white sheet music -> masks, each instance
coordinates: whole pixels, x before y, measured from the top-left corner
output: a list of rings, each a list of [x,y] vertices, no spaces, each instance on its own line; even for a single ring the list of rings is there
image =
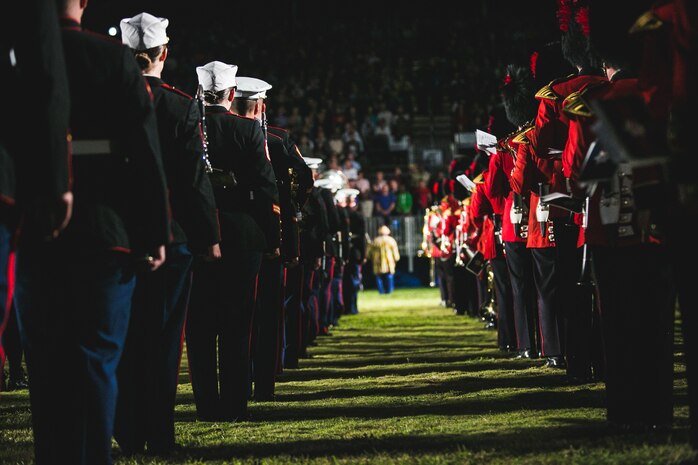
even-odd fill
[[[462,174],[458,176],[457,175],[456,179],[459,183],[463,185],[466,189],[470,191],[474,191],[477,185],[464,174]]]
[[[497,142],[497,138],[493,135],[484,131],[478,129],[476,132],[476,144],[478,149],[486,152],[487,154],[491,155],[496,153]]]

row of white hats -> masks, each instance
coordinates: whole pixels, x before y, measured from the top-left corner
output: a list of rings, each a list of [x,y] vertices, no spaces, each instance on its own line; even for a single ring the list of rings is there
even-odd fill
[[[196,68],[198,79],[204,90],[216,92],[236,87],[235,97],[255,100],[266,98],[266,91],[271,89],[272,85],[260,79],[249,77],[236,77],[238,66],[224,63],[219,61],[214,61]],[[122,42],[133,50],[146,50],[167,44],[169,40],[166,30],[170,20],[163,18],[159,18],[144,12],[133,17],[123,19],[120,24],[122,32]],[[358,192],[353,189],[340,189],[341,184],[324,185],[321,179],[319,187],[330,188],[343,198],[357,196]],[[307,157],[303,159],[311,169],[318,169],[323,159]]]
[[[249,77],[237,77],[238,66],[218,61],[214,61],[196,68],[198,79],[204,90],[217,92],[236,87],[235,98],[255,99],[266,99],[266,92],[272,88],[270,84],[260,79]],[[169,40],[166,31],[170,21],[165,18],[160,18],[144,12],[133,17],[121,20],[122,42],[127,46],[136,50],[146,50],[167,44]]]

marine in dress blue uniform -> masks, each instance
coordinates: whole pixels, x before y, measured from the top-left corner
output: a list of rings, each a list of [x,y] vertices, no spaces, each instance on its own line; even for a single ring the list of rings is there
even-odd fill
[[[250,392],[250,348],[251,328],[254,311],[257,277],[263,258],[272,259],[279,256],[279,197],[276,180],[266,147],[264,134],[257,120],[233,114],[230,110],[234,97],[237,66],[215,61],[196,69],[207,100],[206,116],[209,157],[214,170],[212,179],[221,228],[221,249],[223,260],[215,263],[202,263],[195,267],[186,334],[190,372],[198,416],[202,420],[238,421],[248,418],[247,405]]]
[[[163,263],[169,234],[168,206],[155,116],[150,93],[131,52],[121,44],[82,29],[79,23],[86,3],[76,0],[62,2],[62,39],[71,99],[70,124],[72,135],[74,211],[70,224],[57,240],[20,251],[17,258],[16,303],[31,385],[31,402],[37,463],[110,464],[112,435],[117,393],[116,371],[126,338],[135,281],[134,258],[139,269],[155,270]],[[57,348],[60,352],[61,363],[56,363]]]
[[[213,189],[205,168],[201,128],[201,117],[197,100],[165,83],[160,77],[168,53],[167,20],[143,13],[121,21],[122,40],[134,53],[152,93],[158,124],[158,130],[172,213],[172,241],[167,247],[167,262],[157,272],[139,275],[136,280],[131,321],[124,353],[118,370],[119,390],[115,428],[115,437],[124,453],[143,453],[146,443],[148,454],[167,455],[175,447],[174,410],[182,346],[184,325],[191,281],[191,270],[194,254],[213,260],[220,256],[218,221]]]

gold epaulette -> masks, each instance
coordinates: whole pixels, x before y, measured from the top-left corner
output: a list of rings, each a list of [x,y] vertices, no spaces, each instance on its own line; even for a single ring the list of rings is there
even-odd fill
[[[533,130],[535,126],[533,125],[525,125],[519,132],[515,134],[512,140],[513,143],[524,144],[531,144],[526,134]]]
[[[662,27],[664,23],[655,15],[653,11],[647,11],[637,19],[628,32],[631,34],[650,31],[658,29]]]
[[[554,92],[551,85],[547,85],[542,88],[535,94],[535,98],[540,99],[551,100],[555,101],[560,100],[561,96]]]
[[[572,93],[563,101],[562,110],[569,115],[580,117],[591,117],[593,114],[588,104],[583,97],[584,91],[577,91]]]
[[[478,184],[484,183],[484,174],[485,173],[481,172],[473,179],[473,183]]]
[[[593,112],[588,102],[589,100],[589,92],[598,88],[603,87],[610,83],[607,81],[601,81],[597,82],[586,84],[580,91],[573,92],[563,101],[562,110],[570,116],[581,117],[589,117],[593,116]]]
[[[547,85],[542,88],[536,93],[535,98],[540,99],[550,100],[557,101],[563,98],[562,96],[556,93],[553,89],[553,85],[566,81],[577,76],[576,74],[571,74],[563,78],[556,79],[552,81]]]

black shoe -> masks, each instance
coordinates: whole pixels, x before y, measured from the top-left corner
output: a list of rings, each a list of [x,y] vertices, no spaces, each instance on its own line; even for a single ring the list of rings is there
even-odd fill
[[[553,356],[555,357],[547,357],[547,359],[545,365],[546,367],[553,368],[563,369],[566,368],[566,365],[563,357],[557,356]]]
[[[299,364],[298,361],[293,361],[295,362],[286,362],[284,368],[287,369],[297,369],[299,368]]]
[[[518,354],[513,358],[516,359],[530,359],[535,358],[534,353],[529,349],[523,349],[518,352]]]
[[[314,357],[309,353],[307,351],[303,351],[299,354],[299,358],[302,359],[310,359]]]
[[[318,336],[331,336],[330,329],[329,327],[326,327],[322,326],[318,334]]]
[[[499,350],[502,352],[507,353],[512,353],[517,352],[517,351],[515,347],[511,345],[506,345],[502,346],[499,346]]]

